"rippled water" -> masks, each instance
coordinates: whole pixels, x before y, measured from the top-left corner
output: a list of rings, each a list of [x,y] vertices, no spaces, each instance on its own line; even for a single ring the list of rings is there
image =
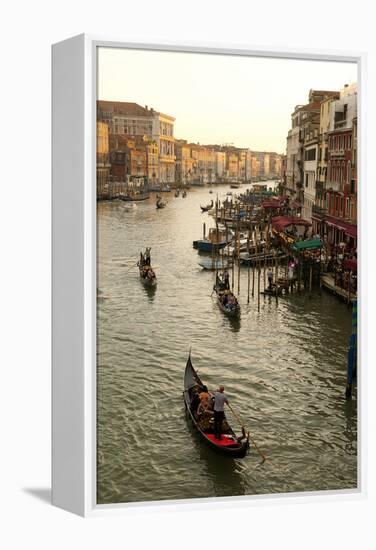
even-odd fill
[[[214,224],[209,216],[200,212],[199,205],[211,201],[207,188],[191,189],[185,199],[167,194],[168,206],[157,211],[154,198],[137,204],[137,209],[128,212],[123,202],[98,203],[98,323],[97,376],[98,437],[97,503],[105,503],[355,488],[357,483],[357,426],[356,395],[350,403],[344,400],[348,340],[351,330],[351,314],[343,303],[327,293],[309,295],[303,292],[281,298],[277,308],[275,299],[263,296],[258,314],[256,295],[247,306],[247,269],[241,270],[241,320],[235,321],[224,316],[210,296],[213,284],[213,273],[203,271],[197,264],[198,252],[192,248],[192,241],[202,236],[202,223]],[[194,365],[211,390],[222,382],[229,398],[249,428],[253,438],[269,459],[262,465],[254,447],[244,459],[235,460],[217,455],[201,443],[186,420],[182,395],[184,370],[190,345]],[[137,261],[139,252],[148,245],[152,246],[152,262],[156,267],[158,285],[155,291],[144,288],[132,263]],[[221,198],[229,188],[221,186],[213,189]]]

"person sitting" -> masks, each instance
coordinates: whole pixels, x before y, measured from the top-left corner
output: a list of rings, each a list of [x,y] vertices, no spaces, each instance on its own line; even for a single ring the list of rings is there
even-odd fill
[[[210,409],[211,403],[211,396],[206,386],[203,386],[199,394],[200,403],[197,411],[199,415],[205,412],[209,409]]]
[[[229,299],[229,297],[227,293],[224,293],[222,296],[221,300],[222,304],[222,305],[226,307],[228,303]]]
[[[200,404],[200,400],[198,392],[194,390],[190,405],[190,409],[192,413],[192,414],[196,415],[197,413],[198,407]]]

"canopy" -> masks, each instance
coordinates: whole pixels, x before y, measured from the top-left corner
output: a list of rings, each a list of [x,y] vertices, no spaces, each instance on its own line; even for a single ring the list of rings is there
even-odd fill
[[[300,226],[304,226],[308,227],[312,224],[310,222],[299,217],[283,216],[272,217],[272,227],[277,230],[281,231],[285,230],[288,226],[293,225]]]
[[[327,225],[335,227],[340,230],[344,231],[346,235],[355,238],[357,237],[357,225],[354,225],[347,222],[338,218],[327,215],[325,220]]]
[[[292,248],[297,251],[300,251],[312,249],[322,248],[322,241],[319,239],[312,239],[308,240],[300,241],[295,242]]]
[[[357,272],[357,260],[355,259],[349,259],[344,261],[344,266],[345,270],[354,271],[352,272]]]

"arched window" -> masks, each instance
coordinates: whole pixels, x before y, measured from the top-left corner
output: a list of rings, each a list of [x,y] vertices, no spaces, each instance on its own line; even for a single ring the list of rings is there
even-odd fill
[[[351,179],[351,161],[348,161],[347,166],[347,183],[350,183]]]

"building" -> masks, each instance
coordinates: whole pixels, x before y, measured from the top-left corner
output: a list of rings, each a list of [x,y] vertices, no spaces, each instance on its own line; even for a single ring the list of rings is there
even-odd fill
[[[338,92],[334,91],[310,90],[307,104],[296,106],[291,116],[291,128],[288,133],[286,152],[287,160],[285,193],[300,202],[303,208],[303,213],[310,220],[312,212],[312,208],[315,202],[316,190],[315,184],[318,154],[318,138],[320,122],[320,114],[321,102],[330,97],[336,96]],[[306,148],[311,150],[307,159],[305,151]],[[312,170],[315,169],[314,181],[312,182]]]
[[[118,135],[127,136],[131,138],[140,138],[147,137],[149,141],[154,143],[158,150],[158,164],[156,176],[159,182],[166,183],[171,183],[175,181],[175,174],[174,125],[175,119],[169,115],[161,113],[147,106],[143,107],[135,103],[125,102],[103,101],[97,101],[97,120],[108,124],[110,135]],[[155,166],[152,171],[155,173]]]
[[[102,122],[97,122],[97,132],[96,139],[97,137],[96,156],[96,168],[97,190],[98,196],[104,194],[109,180],[110,172],[109,151],[109,129],[107,124]]]
[[[192,152],[191,147],[186,140],[175,140],[175,153],[176,157],[175,170],[175,181],[180,185],[187,185],[193,182],[193,168],[194,160],[192,156]]]
[[[215,151],[215,174],[216,172],[217,181],[224,181],[226,177],[226,152],[222,151]]]
[[[331,246],[342,242],[349,242],[355,247],[357,231],[356,213],[357,185],[356,154],[357,148],[357,85],[346,86],[341,90],[339,99],[335,101],[328,133],[328,173],[325,185],[325,205],[326,213],[325,220],[327,241]]]

